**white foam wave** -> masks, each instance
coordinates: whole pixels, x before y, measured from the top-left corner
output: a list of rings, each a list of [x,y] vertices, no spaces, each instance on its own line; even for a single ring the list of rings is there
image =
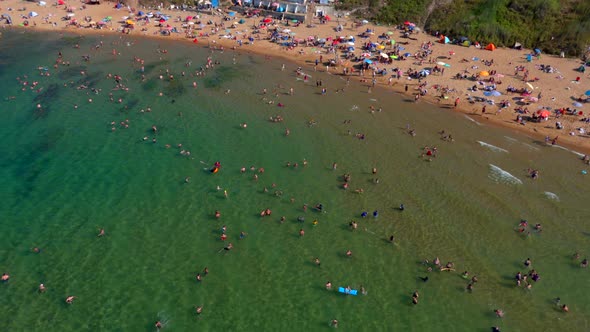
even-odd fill
[[[518,140],[508,136],[504,136],[507,140],[515,142],[518,142]]]
[[[523,182],[519,179],[508,172],[504,170],[499,167],[492,164],[489,164],[490,169],[489,178],[498,183],[515,184],[522,184]]]
[[[508,153],[509,151],[499,147],[497,147],[488,143],[480,141],[477,141],[480,145],[489,149],[496,152],[503,152]]]
[[[585,154],[577,152],[578,151],[571,150],[569,151],[580,157],[581,158],[582,158],[586,155]]]
[[[539,148],[525,143],[521,143],[524,145],[528,148],[532,150],[538,151],[539,149]]]
[[[464,114],[464,117],[480,126],[481,126],[481,123],[480,123],[468,116]]]
[[[546,191],[545,193],[544,191],[544,195],[549,199],[556,201],[560,201],[559,197],[555,194],[551,192]]]
[[[355,111],[359,109],[359,106],[355,105],[353,105],[350,109],[351,111]]]

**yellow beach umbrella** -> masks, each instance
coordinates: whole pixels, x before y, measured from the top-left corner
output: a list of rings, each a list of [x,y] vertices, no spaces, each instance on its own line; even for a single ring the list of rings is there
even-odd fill
[[[488,76],[490,75],[488,71],[481,71],[479,74],[479,76]]]
[[[130,20],[126,20],[126,24],[130,25],[134,25],[136,23],[134,21]]]

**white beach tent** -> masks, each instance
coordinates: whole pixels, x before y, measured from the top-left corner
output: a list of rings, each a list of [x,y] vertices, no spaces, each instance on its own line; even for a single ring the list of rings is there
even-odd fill
[[[38,5],[39,3],[39,6],[46,6],[46,2],[44,1],[39,1]]]

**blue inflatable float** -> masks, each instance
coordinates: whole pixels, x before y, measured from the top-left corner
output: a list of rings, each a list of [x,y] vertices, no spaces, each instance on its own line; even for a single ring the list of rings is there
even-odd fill
[[[358,291],[353,289],[349,290],[343,287],[339,287],[337,291],[344,294],[356,296],[358,292]]]

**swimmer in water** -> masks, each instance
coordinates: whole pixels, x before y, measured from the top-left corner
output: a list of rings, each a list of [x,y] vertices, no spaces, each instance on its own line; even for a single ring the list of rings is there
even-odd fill
[[[65,301],[68,304],[72,304],[76,297],[74,296],[68,296]]]
[[[101,237],[105,235],[105,231],[104,229],[100,229],[98,234],[97,237]]]
[[[334,328],[338,328],[338,321],[337,319],[333,319],[330,324],[330,326]]]

